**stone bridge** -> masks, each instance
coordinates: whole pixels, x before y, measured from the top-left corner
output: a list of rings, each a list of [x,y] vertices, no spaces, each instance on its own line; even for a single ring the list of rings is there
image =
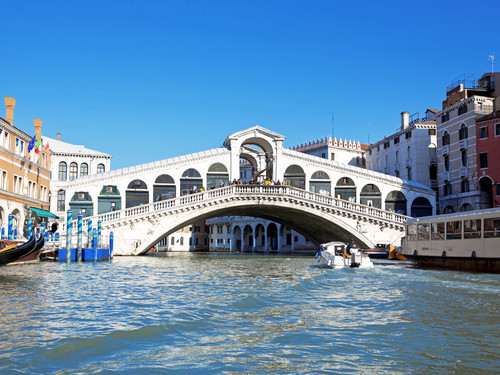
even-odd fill
[[[104,231],[113,231],[116,239],[116,254],[140,254],[155,244],[159,239],[197,220],[214,217],[238,215],[260,217],[284,224],[304,235],[315,244],[354,237],[364,246],[374,246],[382,230],[387,241],[394,243],[401,236],[402,224],[408,215],[413,216],[419,210],[431,214],[435,214],[435,192],[424,185],[340,162],[284,148],[283,143],[285,137],[260,127],[256,126],[228,136],[221,147],[196,153],[78,178],[66,184],[63,190],[51,192],[51,210],[63,218],[67,209],[83,213],[84,218],[102,219]],[[279,181],[282,185],[228,185],[244,175],[249,175],[256,181],[265,179]],[[204,192],[191,194],[203,186]]]
[[[381,231],[386,231],[390,243],[398,242],[404,232],[404,222],[409,218],[406,216],[344,200],[306,191],[289,186],[243,185],[233,185],[220,188],[101,215],[97,217],[102,221],[102,229],[104,233],[113,231],[115,238],[116,255],[138,255],[146,252],[161,239],[192,222],[213,217],[236,215],[260,217],[288,225],[312,240],[316,245],[336,239],[347,242],[351,236],[364,248],[374,247],[377,234]],[[237,240],[233,232],[230,244],[232,251]]]

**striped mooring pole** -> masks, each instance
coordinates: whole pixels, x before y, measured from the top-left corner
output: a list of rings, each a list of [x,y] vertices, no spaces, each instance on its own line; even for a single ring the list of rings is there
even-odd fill
[[[97,231],[94,227],[93,232],[93,254],[94,262],[97,261]]]
[[[12,240],[13,238],[13,214],[9,214],[8,219],[8,240]]]
[[[77,261],[80,262],[82,261],[82,245],[83,225],[83,216],[81,212],[81,210],[78,215],[78,235],[77,254]]]
[[[89,219],[88,221],[87,238],[87,247],[89,248],[91,247],[92,239],[92,219]]]
[[[27,239],[30,239],[32,235],[32,224],[33,220],[32,217],[28,217],[27,228]]]
[[[67,264],[71,263],[71,247],[72,227],[72,210],[68,210],[67,213],[67,218],[66,239],[66,262]]]
[[[97,228],[98,246],[100,248],[102,248],[101,243],[102,225],[102,221],[99,219],[97,223]]]

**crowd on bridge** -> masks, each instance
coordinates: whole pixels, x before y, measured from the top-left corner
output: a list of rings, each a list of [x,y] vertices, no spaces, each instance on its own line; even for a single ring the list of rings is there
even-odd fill
[[[242,181],[239,179],[235,179],[226,183],[224,181],[220,181],[219,186],[212,185],[208,190],[212,190],[218,188],[222,188],[227,186],[238,185],[253,185],[270,186],[274,186],[289,185],[289,182],[285,181],[281,182],[280,180],[266,179],[254,180],[253,178],[249,180],[246,179]],[[193,194],[203,192],[206,190],[202,185],[199,189],[198,187],[194,186],[187,191],[187,194]]]

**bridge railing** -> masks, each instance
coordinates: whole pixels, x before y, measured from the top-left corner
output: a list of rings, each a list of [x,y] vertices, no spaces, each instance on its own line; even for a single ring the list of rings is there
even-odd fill
[[[368,206],[362,204],[308,191],[298,188],[286,185],[232,185],[226,187],[218,188],[198,193],[192,194],[134,207],[99,215],[97,219],[109,223],[126,218],[140,217],[175,209],[192,206],[204,202],[217,201],[224,197],[253,195],[282,196],[295,197],[306,202],[315,203],[336,208],[374,218],[403,224],[409,217],[394,212]],[[83,221],[86,224],[89,218]]]

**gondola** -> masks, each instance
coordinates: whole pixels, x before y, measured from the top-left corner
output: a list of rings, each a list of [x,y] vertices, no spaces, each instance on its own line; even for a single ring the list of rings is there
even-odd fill
[[[40,259],[40,255],[43,249],[44,243],[45,245],[45,240],[44,236],[40,231],[39,236],[39,237],[36,241],[36,245],[33,251],[28,254],[25,256],[19,259],[14,262],[15,264],[22,263],[29,263],[38,262]]]
[[[32,235],[30,239],[25,242],[20,244],[16,244],[8,245],[1,249],[0,250],[0,266],[2,266],[16,261],[33,253],[39,243],[37,240],[36,235]]]

